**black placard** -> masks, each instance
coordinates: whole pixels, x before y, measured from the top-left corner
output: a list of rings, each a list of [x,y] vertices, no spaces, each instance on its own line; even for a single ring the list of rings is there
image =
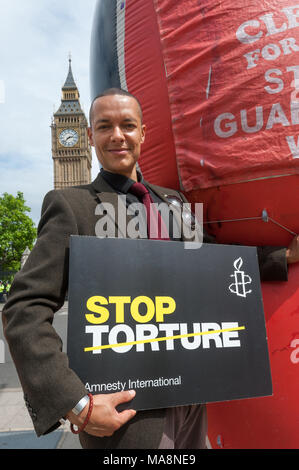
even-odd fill
[[[126,406],[138,409],[147,409],[272,395],[272,389],[270,368],[256,247],[204,244],[199,249],[186,249],[184,243],[160,241],[120,239],[72,236],[70,246],[69,304],[67,349],[71,367],[78,375],[91,393],[111,393],[123,390],[136,389],[136,398]],[[172,339],[172,336],[200,333],[193,336]],[[135,342],[139,343],[113,347],[117,343]],[[110,347],[106,349],[97,348],[105,345]],[[146,338],[156,341],[142,342]],[[159,341],[155,338],[169,338]]]

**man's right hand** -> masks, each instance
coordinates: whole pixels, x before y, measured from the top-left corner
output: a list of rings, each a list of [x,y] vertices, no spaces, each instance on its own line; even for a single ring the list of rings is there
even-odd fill
[[[136,415],[136,411],[132,409],[119,412],[115,409],[117,405],[130,401],[135,396],[136,392],[132,390],[130,391],[125,391],[108,394],[98,394],[93,396],[93,409],[87,425],[84,429],[86,433],[99,437],[110,436],[123,425]],[[81,427],[87,415],[89,407],[88,403],[78,416],[77,416],[72,412],[67,413],[67,418],[71,423],[79,428]]]

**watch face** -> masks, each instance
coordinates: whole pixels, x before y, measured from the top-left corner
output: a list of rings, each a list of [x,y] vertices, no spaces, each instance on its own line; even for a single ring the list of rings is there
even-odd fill
[[[78,141],[78,134],[75,130],[71,129],[65,129],[60,133],[59,140],[60,142],[63,146],[70,147],[74,146]]]

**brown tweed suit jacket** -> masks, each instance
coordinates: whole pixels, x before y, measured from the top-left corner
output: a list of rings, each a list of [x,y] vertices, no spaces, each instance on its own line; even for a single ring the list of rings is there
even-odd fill
[[[51,191],[44,198],[36,243],[24,267],[15,277],[8,300],[3,310],[3,320],[4,332],[23,388],[25,401],[38,437],[59,427],[59,421],[86,393],[84,385],[74,372],[69,368],[67,355],[62,352],[62,341],[52,326],[53,316],[63,305],[68,284],[68,255],[70,235],[95,235],[95,226],[100,217],[95,214],[96,206],[101,202],[108,202],[114,205],[117,221],[117,195],[99,174],[94,182],[88,185]],[[79,436],[84,447],[111,448],[157,448],[161,438],[164,424],[165,410],[140,411],[127,425],[116,431],[112,437],[96,438],[85,433]],[[259,250],[261,277],[268,280],[287,280],[287,271],[284,249],[266,247]],[[185,203],[185,198],[175,190],[150,185],[151,189],[168,203],[164,195],[180,197]]]

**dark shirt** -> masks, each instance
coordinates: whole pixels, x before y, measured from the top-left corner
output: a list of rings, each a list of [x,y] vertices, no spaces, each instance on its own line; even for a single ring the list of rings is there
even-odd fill
[[[102,168],[100,171],[102,177],[107,181],[109,185],[113,187],[118,194],[126,194],[126,200],[127,206],[132,203],[140,202],[138,198],[133,194],[129,192],[130,187],[135,183],[135,181],[125,176],[120,174],[112,173]],[[138,181],[146,186],[150,194],[152,199],[154,203],[159,203],[163,202],[161,198],[152,191],[147,185],[142,175],[137,170],[137,175]]]
[[[117,194],[126,194],[126,207],[133,203],[140,203],[140,200],[133,194],[129,192],[130,188],[135,182],[135,181],[125,176],[120,174],[112,173],[102,168],[100,171],[101,175],[110,186],[115,190]],[[149,188],[144,179],[141,173],[137,171],[137,177],[139,182],[145,185],[149,192],[153,202],[158,203],[165,202],[156,194]],[[180,241],[182,238],[174,238],[172,234],[173,234],[173,219],[172,210],[169,213],[169,235],[170,239],[176,241]],[[168,221],[163,221],[168,224]]]

